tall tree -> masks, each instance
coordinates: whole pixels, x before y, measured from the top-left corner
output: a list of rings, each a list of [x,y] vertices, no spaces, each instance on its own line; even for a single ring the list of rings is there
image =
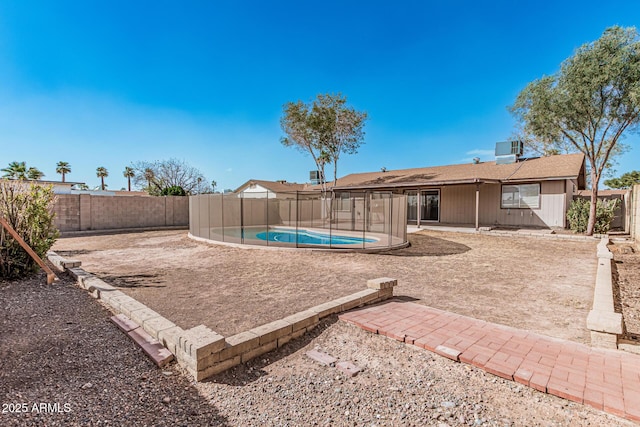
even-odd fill
[[[71,173],[71,167],[69,163],[63,161],[59,161],[56,166],[56,173],[61,174],[63,183],[65,182],[66,174]]]
[[[9,163],[8,167],[2,169],[1,171],[5,173],[2,177],[12,179],[23,180],[27,179],[27,171],[26,162],[20,162],[14,161]]]
[[[136,172],[134,179],[134,183],[139,186],[143,186],[146,180],[149,194],[160,195],[164,189],[172,187],[181,187],[188,194],[195,194],[208,192],[209,185],[203,174],[196,168],[183,161],[175,159],[166,160],[151,162],[137,162],[131,165]]]
[[[131,189],[131,177],[132,179],[135,175],[135,172],[133,168],[128,166],[124,169],[123,175],[126,179],[127,177],[128,185],[128,190],[130,193]]]
[[[640,171],[633,171],[625,173],[620,177],[618,178],[612,178],[604,181],[604,184],[608,187],[614,189],[629,189],[635,185],[640,184]]]
[[[320,174],[321,189],[326,192],[325,165],[332,162],[334,166],[334,184],[337,177],[337,163],[341,153],[355,153],[363,141],[364,135],[363,127],[367,117],[366,112],[359,112],[346,104],[347,99],[340,94],[320,94],[311,103],[305,103],[301,101],[286,103],[283,107],[283,115],[280,121],[281,127],[286,136],[281,139],[282,144],[289,147],[294,147],[305,153],[310,154]]]
[[[144,169],[143,174],[144,178],[147,182],[148,193],[149,192],[151,192],[152,184],[153,181],[155,177],[155,174],[152,168],[148,167]]]
[[[106,168],[104,167],[98,167],[96,170],[96,174],[101,180],[101,190],[104,191],[105,189],[104,177],[108,177],[108,172]]]
[[[33,180],[39,180],[45,176],[45,174],[37,168],[33,167],[29,167],[27,171],[27,175],[28,179]]]
[[[321,138],[328,160],[333,163],[334,185],[337,183],[337,164],[341,153],[350,154],[355,154],[364,140],[364,125],[367,118],[367,113],[358,111],[347,105],[347,98],[339,94],[335,95],[329,94],[320,95],[317,98],[313,106],[312,112],[319,120],[321,134]]]
[[[540,78],[528,84],[517,97],[510,110],[519,121],[523,132],[542,146],[551,149],[555,147],[569,146],[585,155],[590,170],[591,196],[590,214],[586,234],[592,235],[595,227],[598,186],[603,173],[614,157],[626,148],[620,141],[627,132],[637,129],[640,122],[640,38],[636,29],[615,26],[606,29],[600,38],[577,49],[573,56],[563,62],[559,71],[553,75]]]

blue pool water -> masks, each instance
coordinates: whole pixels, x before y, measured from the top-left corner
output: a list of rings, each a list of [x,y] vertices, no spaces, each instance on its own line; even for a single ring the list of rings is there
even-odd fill
[[[293,243],[315,245],[353,245],[367,243],[372,243],[378,241],[375,239],[325,234],[301,229],[295,230],[291,229],[273,229],[257,233],[256,237],[261,240],[285,243]]]

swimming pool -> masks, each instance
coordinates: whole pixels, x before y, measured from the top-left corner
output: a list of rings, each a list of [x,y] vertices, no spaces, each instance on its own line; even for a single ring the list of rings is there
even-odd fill
[[[378,241],[378,239],[357,237],[320,233],[302,229],[286,229],[275,228],[256,233],[256,238],[261,240],[285,243],[293,243],[313,245],[361,245],[364,243],[373,243]]]

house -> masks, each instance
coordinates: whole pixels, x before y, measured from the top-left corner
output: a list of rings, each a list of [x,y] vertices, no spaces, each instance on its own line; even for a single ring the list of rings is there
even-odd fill
[[[282,197],[288,193],[290,194],[307,189],[307,184],[290,183],[284,180],[274,181],[258,180],[252,179],[243,184],[234,191],[239,197],[248,198],[275,198],[279,197],[278,194]]]
[[[407,223],[418,225],[429,223],[472,225],[477,229],[482,226],[514,226],[556,228],[566,228],[566,213],[574,193],[585,188],[585,159],[583,154],[556,155],[536,158],[521,158],[522,146],[518,150],[505,156],[497,149],[496,161],[480,162],[476,158],[473,163],[465,164],[351,174],[337,180],[336,184],[330,183],[334,197],[348,201],[351,192],[374,191],[385,191],[407,194]],[[355,205],[344,209],[358,209]],[[360,211],[352,215],[363,215]]]

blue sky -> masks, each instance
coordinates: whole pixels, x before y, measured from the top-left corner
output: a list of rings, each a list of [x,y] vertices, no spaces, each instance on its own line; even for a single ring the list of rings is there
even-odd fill
[[[48,179],[56,180],[55,165],[59,160],[70,162],[73,171],[66,179],[98,186],[95,170],[99,165],[109,169],[108,187],[115,190],[127,185],[121,171],[132,162],[178,158],[198,168],[221,189],[237,187],[250,178],[304,182],[313,166],[312,158],[281,145],[279,119],[286,101],[309,101],[319,93],[343,93],[353,107],[368,112],[365,143],[357,154],[340,158],[338,174],[466,162],[477,156],[491,161],[495,142],[508,138],[515,124],[506,108],[529,81],[551,73],[582,44],[596,39],[610,25],[634,26],[640,22],[640,3],[633,1],[449,1],[360,2],[248,1],[41,1],[0,1],[0,168],[12,161],[23,161],[42,170]],[[616,169],[620,173],[639,168],[640,140],[635,134],[626,140],[637,146],[621,158]]]

